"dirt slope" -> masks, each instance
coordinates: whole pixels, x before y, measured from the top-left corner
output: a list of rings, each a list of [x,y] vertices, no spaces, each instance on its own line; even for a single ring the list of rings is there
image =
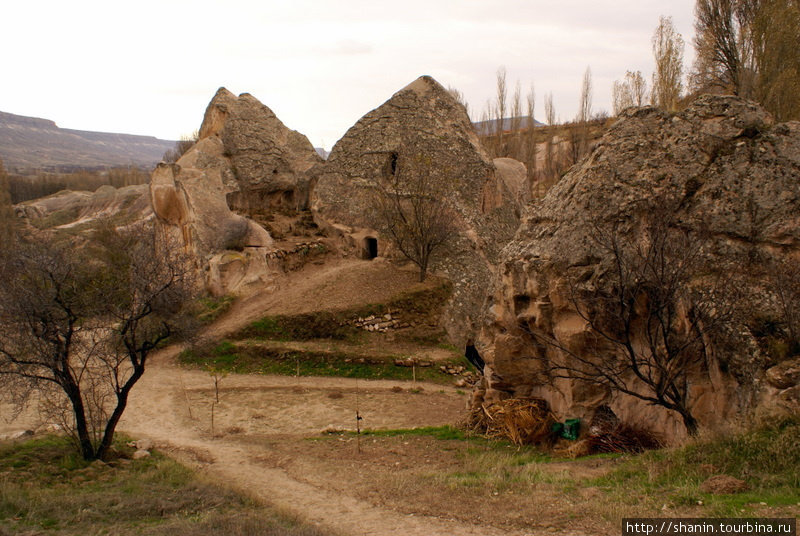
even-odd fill
[[[265,315],[286,314],[299,314],[323,310],[344,309],[363,304],[383,302],[400,292],[413,286],[417,280],[417,272],[410,270],[399,270],[381,259],[371,261],[348,259],[342,259],[321,264],[307,264],[303,269],[276,280],[271,287],[255,293],[235,303],[232,308],[206,331],[205,337],[215,340]]]

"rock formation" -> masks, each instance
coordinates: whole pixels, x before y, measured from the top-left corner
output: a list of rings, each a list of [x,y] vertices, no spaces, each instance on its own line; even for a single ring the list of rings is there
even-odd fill
[[[396,93],[384,104],[362,117],[333,148],[312,192],[312,209],[320,226],[341,235],[354,253],[367,248],[368,239],[377,240],[378,254],[393,256],[390,241],[378,232],[380,226],[372,200],[377,182],[389,179],[399,172],[398,166],[409,165],[404,173],[425,175],[430,178],[431,186],[442,193],[442,200],[452,211],[456,231],[445,254],[435,260],[434,269],[454,281],[454,296],[445,313],[445,325],[454,342],[463,343],[474,331],[473,322],[482,301],[486,283],[491,276],[491,267],[503,245],[510,239],[518,224],[515,202],[505,183],[499,179],[495,167],[481,147],[464,108],[440,85],[430,77],[423,76]]]
[[[94,192],[82,191],[63,191],[41,198],[17,204],[14,209],[17,216],[27,218],[39,228],[66,228],[96,222],[103,219],[109,219],[118,225],[126,225],[151,218],[152,212],[148,198],[148,185],[129,186],[118,189],[106,184]]]
[[[213,136],[218,136],[224,148],[224,155],[230,159],[233,173],[224,177],[228,204],[234,211],[246,212],[282,207],[291,209],[306,208],[308,201],[309,170],[323,160],[305,136],[286,127],[269,108],[247,93],[236,97],[224,88],[220,88],[208,106],[199,133],[200,140]]]
[[[154,211],[170,233],[179,238],[188,249],[195,254],[206,271],[209,290],[216,294],[243,291],[249,284],[268,282],[272,275],[266,259],[274,243],[268,232],[255,222],[237,212],[250,215],[280,208],[290,210],[304,207],[307,203],[308,177],[307,171],[322,160],[305,137],[286,128],[269,109],[247,93],[236,97],[222,87],[208,105],[199,134],[199,140],[174,164],[161,163],[152,174],[151,195]]]
[[[736,344],[704,339],[705,357],[689,369],[689,403],[701,426],[731,420],[761,404],[798,402],[800,389],[797,361],[778,363],[787,356],[770,352],[759,338],[759,329],[777,318],[775,283],[768,267],[800,260],[800,122],[772,125],[772,118],[755,104],[734,97],[704,96],[680,113],[672,114],[649,107],[626,110],[587,158],[573,168],[527,214],[514,240],[505,248],[484,314],[480,338],[476,345],[487,364],[484,385],[474,393],[476,404],[511,397],[542,396],[561,417],[591,418],[594,408],[607,404],[621,420],[655,430],[667,438],[683,435],[684,429],[677,413],[603,387],[569,378],[545,381],[541,373],[567,350],[601,364],[614,349],[586,342],[597,339],[586,320],[595,314],[591,296],[607,290],[603,282],[613,260],[597,243],[596,229],[614,227],[620,244],[634,244],[641,240],[642,224],[662,207],[670,207],[673,229],[708,237],[700,253],[708,266],[735,266],[729,275],[741,276],[736,302],[746,317],[732,328]],[[702,288],[702,273],[696,283]]]

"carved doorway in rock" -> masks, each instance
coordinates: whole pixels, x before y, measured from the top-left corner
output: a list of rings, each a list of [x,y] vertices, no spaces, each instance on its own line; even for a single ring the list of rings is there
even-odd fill
[[[367,237],[363,239],[362,250],[362,258],[368,260],[372,260],[378,256],[378,243],[377,238],[371,237]]]

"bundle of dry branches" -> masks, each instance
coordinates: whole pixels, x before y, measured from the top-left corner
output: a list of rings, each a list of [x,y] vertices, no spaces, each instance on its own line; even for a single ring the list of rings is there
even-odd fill
[[[517,445],[524,445],[541,443],[549,438],[551,434],[551,427],[556,420],[545,400],[534,398],[514,398],[472,409],[467,419],[467,427],[491,439],[499,439],[508,440]]]
[[[638,453],[647,450],[659,449],[663,446],[660,440],[652,433],[644,429],[631,425],[623,423],[619,423],[612,430],[595,435],[590,435],[586,440],[589,453],[600,453],[627,452]]]

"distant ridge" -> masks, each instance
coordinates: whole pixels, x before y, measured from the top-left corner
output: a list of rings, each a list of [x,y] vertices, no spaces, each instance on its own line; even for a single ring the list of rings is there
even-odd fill
[[[175,141],[163,140],[150,136],[84,131],[59,128],[54,121],[0,112],[0,157],[9,171],[16,172],[35,169],[47,171],[69,171],[77,169],[91,169],[121,166],[132,166],[151,169],[159,162],[165,151],[174,147]]]
[[[500,124],[500,120],[496,119],[474,122],[472,122],[478,134],[482,136],[494,134],[497,130],[497,126]],[[520,116],[515,118],[503,118],[502,123],[503,131],[506,132],[510,131],[515,120],[518,121],[520,129],[528,129],[529,119],[527,116]],[[534,126],[539,127],[544,126],[544,124],[534,119]]]

